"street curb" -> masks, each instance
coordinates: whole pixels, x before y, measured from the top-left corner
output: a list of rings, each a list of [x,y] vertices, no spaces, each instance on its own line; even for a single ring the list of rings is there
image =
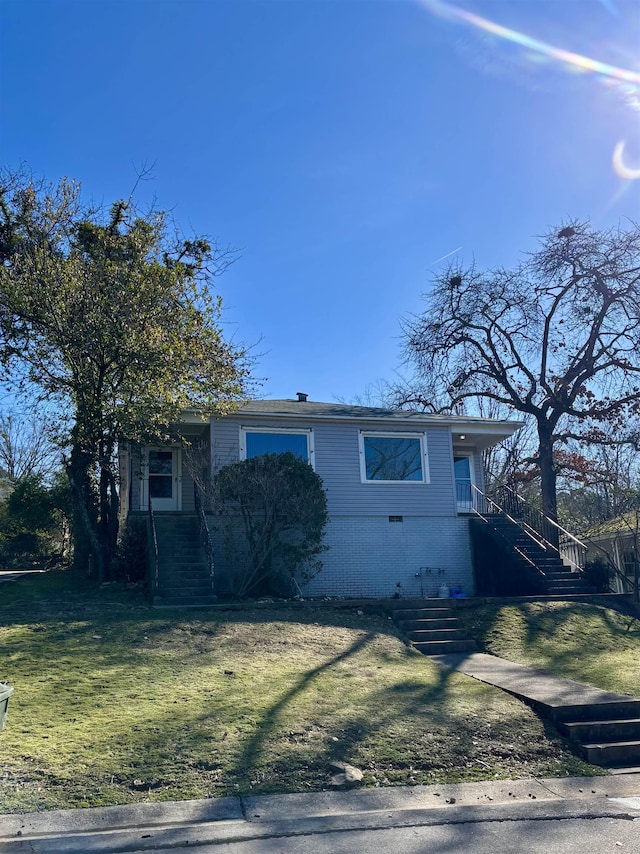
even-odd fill
[[[130,830],[134,828],[164,828],[241,822],[245,826],[260,826],[331,822],[339,820],[366,822],[384,814],[404,820],[417,813],[439,814],[439,822],[447,814],[447,822],[462,810],[472,807],[497,807],[507,805],[513,810],[523,805],[538,804],[543,810],[555,802],[597,801],[601,804],[610,799],[640,799],[640,774],[631,773],[612,776],[488,781],[484,782],[407,787],[385,787],[347,791],[227,797],[216,799],[146,803],[82,809],[0,815],[0,840],[14,840],[63,834],[67,836]]]

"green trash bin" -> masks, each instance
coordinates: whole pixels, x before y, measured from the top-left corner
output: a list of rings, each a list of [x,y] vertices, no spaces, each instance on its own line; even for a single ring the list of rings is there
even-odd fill
[[[0,682],[0,731],[5,727],[6,721],[9,698],[13,693],[15,689],[7,683]]]

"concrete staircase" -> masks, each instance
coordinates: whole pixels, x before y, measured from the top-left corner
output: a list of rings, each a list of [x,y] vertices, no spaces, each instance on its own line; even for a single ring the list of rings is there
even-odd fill
[[[165,607],[202,607],[213,604],[216,600],[206,554],[201,541],[198,519],[195,514],[178,513],[174,514],[156,513],[154,517],[158,547],[158,562],[159,590],[153,601],[154,606]]]
[[[431,600],[434,604],[423,608],[403,609],[394,610],[392,614],[393,621],[399,630],[408,637],[414,648],[426,655],[434,655],[472,651],[476,649],[475,641],[467,639],[462,630],[458,626],[458,622],[446,600]]]
[[[561,733],[580,744],[583,755],[591,763],[602,766],[627,766],[640,764],[640,700],[631,699],[624,701],[596,704],[586,707],[569,706],[554,710],[554,722]]]
[[[558,552],[539,543],[514,521],[502,514],[487,514],[483,519],[484,524],[488,526],[492,535],[501,545],[509,548],[511,558],[521,576],[529,581],[531,594],[549,595],[561,597],[590,594],[597,592],[587,582],[581,572],[572,570],[564,564]]]
[[[558,730],[576,745],[576,752],[581,754],[591,763],[605,767],[626,767],[640,765],[640,699],[607,691],[535,668],[487,654],[470,652],[439,655],[433,658],[441,666],[467,675],[482,682],[499,688],[523,700],[542,717],[549,719]]]

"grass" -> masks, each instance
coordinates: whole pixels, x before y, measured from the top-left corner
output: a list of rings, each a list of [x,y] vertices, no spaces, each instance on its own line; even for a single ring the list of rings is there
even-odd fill
[[[403,643],[385,615],[326,603],[295,608],[159,612],[149,609],[135,593],[111,586],[98,589],[62,570],[0,585],[0,643],[3,653],[1,676],[14,686],[6,729],[0,735],[0,812],[5,812],[256,793],[323,790],[329,785],[332,759],[346,761],[363,769],[365,786],[599,773],[572,754],[563,740],[523,704],[496,689],[460,675],[447,673]]]
[[[640,620],[608,608],[590,604],[561,601],[535,601],[517,604],[495,605],[460,609],[457,613],[459,622],[486,652],[528,665],[541,667],[557,674],[593,685],[602,689],[636,696],[640,696]]]

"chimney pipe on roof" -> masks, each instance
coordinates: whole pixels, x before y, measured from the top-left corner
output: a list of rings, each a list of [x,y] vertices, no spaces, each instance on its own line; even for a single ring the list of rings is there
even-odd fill
[[[297,396],[298,402],[306,402],[308,397],[308,394],[301,392],[296,392]]]

